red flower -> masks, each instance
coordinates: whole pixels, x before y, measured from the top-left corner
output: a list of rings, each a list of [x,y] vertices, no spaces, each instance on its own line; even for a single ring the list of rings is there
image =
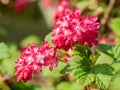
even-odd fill
[[[28,5],[34,1],[35,0],[16,0],[15,3],[15,8],[17,12],[20,12],[25,9]]]
[[[86,17],[81,16],[81,10],[79,9],[75,10],[66,12],[64,16],[59,18],[56,23],[53,27],[54,34],[53,32],[52,37],[52,41],[54,44],[56,49],[57,48],[67,50],[77,44],[85,44],[85,43],[90,47],[92,47],[93,44],[97,45],[98,44],[97,40],[98,34],[97,28],[98,29],[100,25],[99,23],[96,23],[97,19],[97,17],[93,17],[89,15]]]
[[[26,48],[24,50],[17,61],[16,62],[16,68],[15,66],[16,71],[15,75],[18,76],[17,81],[20,82],[18,81],[23,80],[25,83],[28,79],[29,81],[32,77],[32,73],[38,73],[42,71],[42,65],[45,63],[43,58],[44,58],[43,54],[42,56],[40,50],[35,43],[34,45],[30,46],[30,45]]]
[[[53,19],[54,19],[54,24],[57,20],[57,19],[63,16],[64,16],[65,12],[68,10],[70,10],[70,4],[69,0],[61,0],[61,2],[58,2],[56,5],[56,7]]]
[[[54,0],[42,0],[42,2],[45,8],[49,8],[53,3]]]
[[[41,53],[44,57],[45,63],[44,64],[45,66],[49,66],[49,69],[52,71],[54,67],[56,67],[58,63],[56,59],[56,50],[53,49],[48,43],[49,42],[44,42],[41,47]]]
[[[99,44],[108,44],[112,45],[116,44],[116,42],[113,37],[113,39],[111,39],[108,37],[101,37],[101,40],[100,38]]]
[[[28,80],[32,79],[32,73],[37,74],[41,72],[42,72],[42,66],[49,66],[49,69],[52,71],[54,67],[56,67],[58,63],[56,59],[56,53],[53,48],[49,46],[48,42],[45,42],[43,43],[41,48],[38,48],[36,44],[33,44],[31,47],[30,45],[26,48],[25,48],[19,58],[16,62],[16,66],[15,67],[16,71],[15,76],[19,77],[17,79],[18,83],[21,79],[22,80],[25,82]]]

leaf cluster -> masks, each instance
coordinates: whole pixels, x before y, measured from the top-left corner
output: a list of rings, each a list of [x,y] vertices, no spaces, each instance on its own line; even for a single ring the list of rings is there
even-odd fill
[[[98,53],[99,51],[99,55],[97,54],[93,55],[91,51],[85,46],[80,45],[76,45],[78,46],[75,46],[74,51],[75,53],[69,61],[69,65],[63,69],[64,71],[72,73],[73,76],[77,81],[80,85],[85,86],[94,84],[103,89],[104,90],[108,90],[109,86],[110,88],[111,83],[115,76],[120,70],[120,65],[119,61],[120,55],[120,45],[115,45],[117,46],[111,45],[99,45],[97,48]],[[95,58],[92,57],[97,57]]]

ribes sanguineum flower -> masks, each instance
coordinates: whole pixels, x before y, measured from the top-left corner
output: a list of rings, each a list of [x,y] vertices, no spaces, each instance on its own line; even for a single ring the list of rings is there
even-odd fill
[[[37,74],[41,72],[42,72],[42,67],[45,66],[49,66],[50,70],[52,70],[54,69],[52,68],[57,66],[57,61],[55,55],[56,54],[55,50],[51,47],[49,46],[48,42],[44,42],[41,47],[42,48],[37,48],[39,47],[35,44],[34,43],[31,47],[30,45],[26,48],[24,49],[19,58],[16,62],[16,66],[15,67],[16,71],[15,76],[17,76],[17,81],[20,82],[18,81],[23,80],[25,83],[28,80],[32,79],[32,74],[35,73],[33,74]]]
[[[95,21],[97,21],[97,17],[93,17],[90,15],[86,16],[88,17],[81,16],[81,10],[79,9],[75,9],[77,10],[67,11],[64,16],[59,18],[56,23],[53,27],[54,34],[53,32],[52,37],[52,41],[54,44],[56,49],[57,48],[67,50],[73,47],[74,45],[79,44],[86,44],[90,47],[92,47],[93,44],[97,45],[98,41],[97,43],[98,32],[97,29],[99,28],[100,24]]]
[[[44,57],[44,61],[45,61],[44,65],[47,66],[49,66],[49,69],[52,71],[54,67],[56,67],[58,63],[56,57],[56,50],[53,50],[55,49],[51,47],[48,43],[49,42],[44,42],[41,47],[40,50],[41,48],[41,52]]]
[[[54,0],[42,0],[42,2],[43,6],[47,9],[48,8],[53,4]]]
[[[15,0],[15,8],[17,12],[20,12],[25,9],[28,5],[34,1],[36,0]]]
[[[42,65],[44,65],[44,63],[45,63],[43,58],[44,58],[43,54],[42,56],[40,50],[35,43],[34,45],[30,46],[30,45],[26,48],[24,49],[19,58],[16,62],[16,68],[15,66],[16,71],[15,75],[18,76],[17,81],[20,82],[18,81],[23,80],[25,83],[28,79],[29,81],[32,77],[32,73],[38,73],[42,71]]]
[[[69,0],[62,0],[56,4],[55,11],[53,19],[54,19],[54,22],[56,22],[58,18],[62,17],[63,15],[64,17],[65,11],[70,10],[70,5],[71,7]]]
[[[99,39],[99,44],[106,44],[115,45],[116,43],[116,42],[113,37],[112,39],[111,39],[107,37],[101,37],[100,41]]]

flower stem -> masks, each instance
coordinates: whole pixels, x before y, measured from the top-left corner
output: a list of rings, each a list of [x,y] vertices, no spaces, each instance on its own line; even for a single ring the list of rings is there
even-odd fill
[[[68,62],[67,61],[58,59],[58,61],[68,64]]]

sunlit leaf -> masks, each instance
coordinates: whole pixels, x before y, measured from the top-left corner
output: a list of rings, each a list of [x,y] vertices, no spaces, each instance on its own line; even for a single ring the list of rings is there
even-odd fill
[[[114,33],[118,36],[120,36],[120,18],[113,18],[111,21],[110,26]]]
[[[74,83],[66,82],[61,82],[59,85],[58,83],[57,90],[85,90],[81,88],[80,87],[80,86]]]
[[[50,35],[54,32],[52,32],[47,35],[46,36],[44,40],[47,41],[48,41],[48,43],[52,46],[54,46],[52,42],[52,36]]]
[[[35,44],[40,45],[41,42],[40,37],[33,35],[31,35],[27,37],[21,41],[20,46],[23,48],[27,46],[28,44],[32,45],[30,44],[37,43]]]
[[[8,46],[4,43],[0,43],[0,59],[8,58],[9,57]]]
[[[112,57],[113,57],[112,50],[114,46],[114,45],[101,44],[97,46],[97,50],[101,51],[100,52]]]

